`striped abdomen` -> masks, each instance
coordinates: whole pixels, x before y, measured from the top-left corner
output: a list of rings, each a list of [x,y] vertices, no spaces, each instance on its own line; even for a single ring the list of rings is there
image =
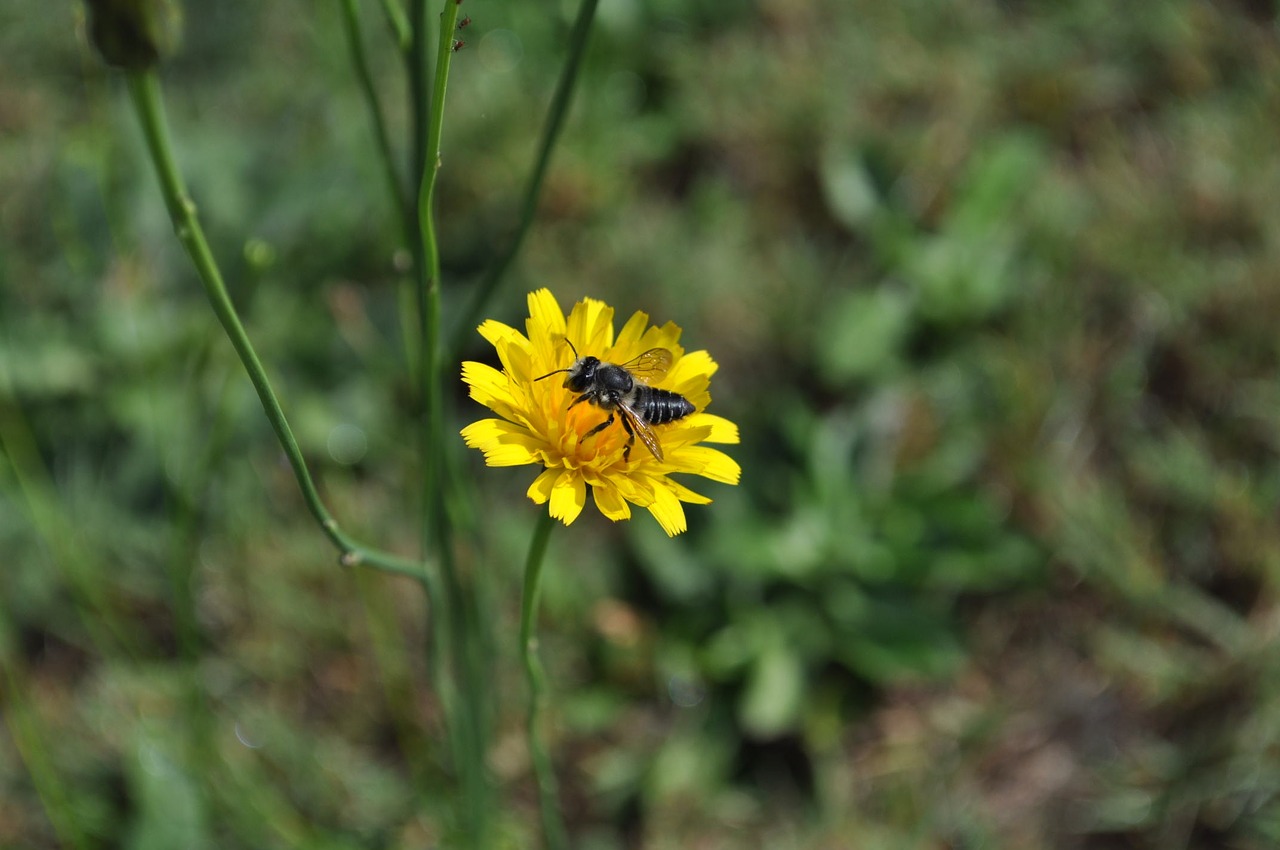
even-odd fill
[[[684,397],[672,391],[651,387],[637,382],[633,390],[634,398],[633,408],[648,424],[661,425],[683,418],[695,412],[695,407]]]

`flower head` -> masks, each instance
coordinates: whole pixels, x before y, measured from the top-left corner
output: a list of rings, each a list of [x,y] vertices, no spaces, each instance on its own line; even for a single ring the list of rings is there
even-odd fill
[[[697,474],[726,484],[738,483],[740,466],[725,454],[702,443],[738,443],[738,429],[731,421],[704,412],[711,399],[707,387],[718,366],[705,351],[686,352],[679,344],[680,328],[671,323],[650,328],[647,314],[637,311],[614,337],[613,308],[590,298],[576,303],[567,319],[549,289],[530,293],[526,334],[491,319],[477,329],[496,348],[503,371],[478,362],[463,362],[462,373],[472,398],[501,416],[474,422],[461,431],[467,445],[482,451],[489,466],[536,464],[546,467],[526,492],[537,505],[549,502],[550,515],[570,525],[584,508],[588,484],[600,512],[613,521],[630,518],[632,504],[648,509],[670,536],[687,529],[682,501],[702,505],[711,501],[670,478],[675,473]],[[594,403],[575,403],[581,394],[568,388],[560,375],[580,357],[595,357],[604,363],[624,364],[655,348],[671,352],[669,369],[647,381],[651,386],[679,394],[693,406],[694,413],[652,428],[660,449],[655,453],[630,436],[621,415],[601,429],[611,412]]]

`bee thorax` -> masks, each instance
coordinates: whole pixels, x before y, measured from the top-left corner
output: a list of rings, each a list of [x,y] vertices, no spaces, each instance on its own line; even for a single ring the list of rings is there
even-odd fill
[[[636,382],[626,370],[612,364],[603,364],[597,371],[596,377],[601,388],[604,392],[627,393],[632,389]]]

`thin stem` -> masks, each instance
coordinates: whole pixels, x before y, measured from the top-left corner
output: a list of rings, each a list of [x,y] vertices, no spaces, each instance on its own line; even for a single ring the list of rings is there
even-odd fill
[[[152,70],[128,74],[128,87],[177,237],[191,258],[213,309],[255,388],[266,415],[289,462],[308,509],[325,534],[341,553],[340,562],[346,566],[366,565],[388,572],[424,580],[423,564],[360,544],[343,532],[321,501],[295,438],[258,357],[236,312],[197,217],[196,208],[188,194],[175,164],[165,118],[158,80]]]
[[[472,846],[484,846],[491,819],[489,782],[485,772],[485,716],[481,670],[472,662],[472,629],[477,620],[474,595],[468,593],[454,561],[452,531],[443,497],[453,492],[446,458],[450,448],[444,428],[450,419],[443,389],[443,343],[441,331],[441,264],[434,215],[434,191],[441,162],[444,113],[458,11],[458,0],[444,0],[438,26],[431,101],[424,123],[415,120],[422,157],[418,164],[421,176],[417,208],[419,259],[417,274],[420,329],[419,376],[426,417],[422,450],[425,473],[423,481],[423,518],[427,544],[435,546],[448,610],[440,631],[448,635],[452,670],[462,687],[451,694],[450,731],[464,791],[463,827]],[[425,41],[426,17],[419,10],[415,18],[414,48]],[[411,69],[424,75],[421,87],[425,91],[425,62],[420,66],[411,60]]]
[[[418,197],[418,216],[422,261],[418,274],[418,293],[421,343],[420,378],[427,419],[424,452],[427,473],[424,477],[424,494],[423,507],[426,524],[444,526],[444,512],[438,508],[445,476],[444,408],[442,386],[441,304],[440,289],[441,264],[434,220],[434,189],[439,169],[445,99],[452,54],[452,35],[457,21],[458,3],[454,0],[445,0],[440,22],[433,92],[427,121],[421,185]],[[447,559],[441,559],[447,582],[450,565]]]
[[[6,693],[2,722],[6,726],[19,760],[26,768],[36,795],[47,819],[61,845],[78,849],[93,846],[87,833],[83,808],[73,799],[67,777],[60,775],[54,763],[52,743],[57,740],[55,731],[49,729],[31,701],[36,691],[32,689],[16,652],[17,640],[6,610],[0,606],[0,686]]]
[[[427,127],[426,146],[423,157],[423,172],[419,198],[419,216],[422,242],[424,246],[429,289],[439,294],[440,260],[433,218],[433,199],[435,183],[441,163],[440,159],[443,125],[444,108],[449,72],[453,54],[453,36],[457,22],[459,3],[454,0],[446,0],[440,18],[433,92]]]
[[[199,620],[195,576],[203,516],[202,507],[231,434],[230,417],[232,406],[226,403],[233,385],[233,375],[229,364],[217,362],[216,401],[211,411],[205,402],[203,388],[217,331],[210,326],[202,336],[189,377],[188,404],[205,414],[210,423],[203,449],[180,473],[180,477],[167,479],[170,498],[174,501],[171,548],[167,566],[172,596],[171,607],[178,648],[183,664],[180,673],[183,689],[184,734],[188,764],[202,766],[218,762],[215,720],[200,673],[200,655],[203,637]],[[209,805],[214,799],[206,783],[200,790],[200,805]]]
[[[479,317],[496,290],[502,282],[519,252],[536,216],[538,202],[549,165],[550,158],[566,119],[599,0],[582,0],[570,37],[569,52],[555,91],[541,135],[536,163],[528,178],[522,199],[520,220],[515,234],[505,253],[487,269],[472,300],[461,315],[461,320],[455,325],[450,344],[453,360],[460,360],[462,351]]]
[[[180,479],[169,478],[166,483],[174,506],[173,532],[168,567],[172,597],[171,607],[179,652],[189,671],[196,670],[202,634],[198,617],[194,574],[200,537],[201,509],[230,436],[230,405],[226,403],[232,384],[232,376],[228,367],[219,368],[217,397],[219,402],[209,411],[203,397],[203,379],[208,371],[214,330],[210,327],[201,340],[190,375],[188,403],[203,414],[210,422],[203,450],[181,473]],[[203,702],[196,675],[190,675],[191,711],[197,714]],[[195,731],[202,731],[205,724],[201,723]]]
[[[537,653],[538,643],[534,631],[544,557],[554,521],[549,512],[543,511],[533,534],[526,563],[522,599],[520,634],[520,644],[529,692],[526,730],[528,745],[537,785],[545,841],[549,850],[562,850],[568,846],[566,832],[559,810],[556,778],[540,730],[541,715],[546,701],[546,677]]]
[[[409,111],[412,119],[409,170],[412,187],[421,187],[426,166],[427,127],[432,104],[429,93],[431,89],[431,71],[428,62],[428,22],[425,7],[428,0],[409,0],[411,35],[409,47],[405,54]],[[415,253],[414,260],[417,267],[421,267],[421,240],[416,238],[411,242]],[[415,235],[420,231],[420,224],[417,219],[419,208],[415,203],[411,209],[415,225],[414,229]]]
[[[422,549],[425,554],[431,545],[430,521],[431,489],[428,472],[433,442],[428,428],[435,411],[431,406],[430,349],[435,347],[435,332],[431,329],[429,299],[433,273],[426,259],[423,237],[422,205],[420,199],[408,210],[411,221],[410,250],[412,255],[415,284],[413,291],[416,307],[416,350],[411,352],[415,382],[419,389],[422,412],[427,419],[419,429],[419,450],[422,467]],[[425,12],[426,0],[411,0],[412,41],[406,64],[412,121],[410,172],[413,186],[422,188],[428,172],[434,173],[434,168],[427,168],[427,141],[432,102],[428,94],[429,69],[426,58],[428,24]],[[448,612],[434,608],[436,622]]]
[[[353,64],[369,111],[385,179],[399,218],[403,222],[408,222],[408,206],[386,125],[383,109],[377,92],[367,54],[364,48],[360,22],[355,0],[340,0],[343,23]]]
[[[403,52],[408,51],[412,42],[412,34],[410,25],[397,0],[382,0],[382,5],[385,17],[395,39],[398,47]]]
[[[0,403],[0,483],[7,472],[26,506],[32,529],[43,541],[55,569],[61,574],[89,641],[99,651],[115,646],[128,658],[139,656],[140,641],[132,620],[113,607],[106,581],[107,572],[98,555],[98,548],[84,542],[85,528],[60,505],[52,470],[45,463],[33,431],[21,408]],[[11,378],[0,362],[0,400],[11,394]]]

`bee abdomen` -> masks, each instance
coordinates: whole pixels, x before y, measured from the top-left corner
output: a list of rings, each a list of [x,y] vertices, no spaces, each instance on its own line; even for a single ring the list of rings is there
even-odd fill
[[[636,408],[647,422],[654,425],[662,425],[685,417],[695,412],[695,406],[682,396],[672,391],[644,386],[639,386]]]

